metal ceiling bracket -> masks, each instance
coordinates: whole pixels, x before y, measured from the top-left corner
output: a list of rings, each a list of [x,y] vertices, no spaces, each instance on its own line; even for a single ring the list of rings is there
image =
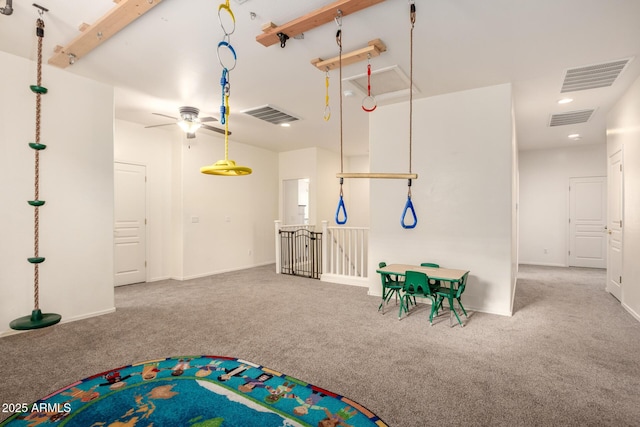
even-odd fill
[[[12,0],[6,0],[6,6],[1,8],[0,9],[0,13],[6,15],[11,15],[13,12],[12,4]]]
[[[285,48],[286,44],[286,42],[289,38],[289,36],[281,32],[278,32],[277,35],[280,41],[280,44],[281,48]]]

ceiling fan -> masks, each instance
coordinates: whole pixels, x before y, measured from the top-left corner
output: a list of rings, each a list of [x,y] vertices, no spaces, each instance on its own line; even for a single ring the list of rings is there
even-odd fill
[[[151,114],[169,118],[175,120],[175,123],[168,123],[156,125],[145,126],[145,128],[149,128],[158,127],[176,124],[184,131],[189,139],[195,138],[195,132],[200,128],[206,129],[223,134],[225,133],[224,129],[217,128],[203,123],[208,122],[217,121],[217,119],[213,117],[208,117],[198,118],[199,110],[198,108],[187,106],[179,107],[180,118],[177,118],[163,114],[157,113],[153,113]],[[227,134],[231,135],[231,131]]]

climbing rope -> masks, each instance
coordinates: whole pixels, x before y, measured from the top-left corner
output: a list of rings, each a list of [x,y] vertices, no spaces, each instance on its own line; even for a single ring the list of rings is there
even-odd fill
[[[343,121],[342,78],[342,11],[338,9],[335,21],[338,27],[336,35],[336,42],[339,48],[339,86],[340,110],[339,108],[340,116],[340,173],[344,173],[343,150]],[[337,224],[342,225],[346,224],[347,220],[347,213],[343,198],[343,184],[344,180],[341,176],[339,183],[340,182],[339,201],[335,216],[335,220]]]
[[[412,137],[413,101],[413,37],[416,14],[415,2],[410,1],[410,81],[409,91],[410,95],[409,112],[409,173],[412,174]],[[401,226],[406,229],[411,229],[416,227],[418,221],[411,198],[411,190],[412,180],[408,178],[408,184],[407,199],[401,218]],[[411,213],[414,222],[407,224],[406,221],[407,213]]]
[[[42,48],[44,33],[44,22],[40,17],[36,22],[37,50],[37,79],[36,88],[42,88]],[[36,114],[35,141],[36,145],[40,143],[41,127],[41,95],[47,91],[36,90]],[[33,260],[39,260],[39,206],[34,206],[34,256]],[[39,201],[39,185],[40,177],[39,172],[40,154],[40,150],[36,148],[35,153],[34,199],[35,201]],[[34,263],[34,309],[39,310],[39,263]]]
[[[36,94],[35,141],[29,143],[29,147],[35,151],[34,174],[34,200],[29,200],[28,204],[34,207],[34,256],[26,259],[34,266],[34,308],[30,316],[26,316],[13,320],[10,324],[10,328],[18,330],[24,330],[41,328],[58,323],[61,319],[60,315],[52,313],[42,314],[39,305],[39,264],[46,260],[39,255],[39,208],[46,203],[39,198],[40,164],[40,151],[46,149],[45,145],[40,143],[41,131],[41,95],[47,94],[48,90],[42,86],[42,45],[44,34],[44,22],[42,18],[47,9],[34,3],[33,6],[37,8],[40,17],[36,21],[37,51],[37,84],[30,86],[31,91]]]

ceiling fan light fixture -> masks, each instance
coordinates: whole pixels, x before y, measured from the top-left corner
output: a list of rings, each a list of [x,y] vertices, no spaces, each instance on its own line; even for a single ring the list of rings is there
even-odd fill
[[[177,122],[177,123],[184,132],[188,134],[192,134],[196,132],[201,126],[202,125],[199,119],[195,118],[197,119],[184,119]]]

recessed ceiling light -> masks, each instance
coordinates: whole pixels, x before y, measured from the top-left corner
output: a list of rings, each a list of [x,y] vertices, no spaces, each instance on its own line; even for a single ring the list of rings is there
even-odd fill
[[[574,100],[571,98],[563,98],[559,100],[558,99],[558,104],[566,104],[571,102]]]
[[[575,140],[579,140],[580,138],[580,134],[576,133],[568,135],[568,138]]]
[[[280,126],[285,127],[289,127],[291,126],[290,123],[281,123]]]

